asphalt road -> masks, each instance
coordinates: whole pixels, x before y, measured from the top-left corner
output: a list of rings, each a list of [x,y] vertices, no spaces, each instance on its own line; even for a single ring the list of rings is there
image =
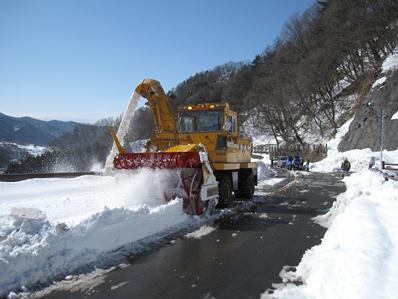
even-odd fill
[[[41,298],[163,298],[183,299],[190,298],[256,298],[274,283],[281,282],[279,274],[284,265],[297,265],[306,249],[318,244],[326,230],[315,223],[310,218],[327,211],[338,194],[345,191],[345,187],[338,177],[332,174],[311,174],[298,176],[286,186],[267,197],[259,195],[255,196],[256,204],[246,211],[223,217],[211,225],[217,229],[199,239],[191,238],[178,238],[168,245],[144,255],[131,257],[128,265],[97,275],[94,282],[86,284],[82,283],[85,287],[54,288]],[[264,187],[262,191],[271,191]]]

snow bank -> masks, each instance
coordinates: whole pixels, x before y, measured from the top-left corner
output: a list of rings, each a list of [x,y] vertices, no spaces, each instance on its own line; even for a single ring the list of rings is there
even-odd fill
[[[269,179],[275,176],[276,172],[272,170],[269,166],[271,163],[269,155],[265,154],[261,155],[258,155],[262,157],[261,159],[252,158],[252,162],[257,162],[258,164],[257,172],[258,180],[259,181],[261,181]]]
[[[45,282],[58,275],[65,273],[69,273],[82,266],[99,259],[102,254],[109,252],[136,241],[171,228],[189,219],[183,211],[181,200],[175,200],[166,204],[151,208],[143,207],[135,211],[122,208],[110,209],[106,208],[101,212],[94,215],[69,230],[66,226],[52,224],[46,219],[30,219],[10,216],[0,218],[0,234],[1,238],[0,247],[0,296],[15,288],[32,285],[38,282]]]
[[[275,176],[275,172],[270,168],[262,161],[258,161],[258,170],[257,174],[258,176],[258,181],[261,181],[269,179]]]
[[[0,215],[9,215],[12,207],[21,207],[36,208],[45,212],[48,220],[53,223],[64,222],[69,226],[75,225],[94,214],[102,211],[104,207],[113,208],[119,208],[124,207],[133,210],[140,208],[144,204],[151,207],[163,204],[162,185],[166,183],[168,173],[160,170],[153,170],[143,169],[131,174],[121,174],[114,176],[85,176],[74,178],[60,178],[34,179],[17,182],[0,182]]]
[[[398,182],[391,180],[386,182],[381,174],[368,169],[370,157],[379,157],[380,153],[367,149],[338,152],[338,145],[343,137],[348,131],[352,118],[339,129],[334,139],[328,141],[328,156],[323,160],[312,165],[312,171],[329,172],[339,169],[344,157],[351,161],[351,170],[355,172],[344,179],[347,188],[346,192],[338,196],[331,209],[327,214],[315,218],[315,222],[328,228],[321,244],[306,251],[301,261],[297,267],[291,267],[285,266],[280,273],[283,283],[273,285],[276,290],[267,290],[260,298],[362,298],[397,298],[398,290],[398,220],[396,216],[398,212]],[[383,159],[391,163],[398,163],[398,150],[394,151],[383,151]],[[391,70],[392,59],[388,65]]]
[[[337,129],[337,132],[334,138],[327,142],[328,152],[328,156],[324,159],[319,162],[314,163],[310,166],[313,171],[325,172],[329,172],[333,171],[337,167],[339,169],[343,158],[342,154],[338,150],[338,146],[342,139],[348,131],[350,125],[354,118],[349,119],[344,125]]]
[[[171,173],[167,171],[142,169],[133,174],[122,173],[114,177],[88,176],[69,179],[36,179],[10,183],[0,182],[0,297],[9,291],[24,286],[31,286],[73,271],[87,264],[106,259],[108,253],[147,237],[155,235],[193,220],[184,213],[181,200],[175,200],[164,204],[162,191]]]
[[[363,170],[368,168],[369,162],[371,157],[376,157],[376,160],[379,160],[380,152],[372,152],[369,148],[365,149],[357,149],[344,152],[339,152],[337,148],[341,140],[348,131],[352,118],[341,127],[337,131],[335,138],[331,140],[327,143],[328,147],[328,156],[324,159],[318,162],[312,164],[310,167],[312,171],[325,172],[331,172],[335,171],[340,170],[341,164],[346,157],[350,161],[351,165],[351,170],[355,172]],[[383,159],[391,163],[398,163],[398,150],[394,151],[388,151],[384,150],[383,153]]]
[[[300,263],[293,272],[286,268],[280,273],[285,284],[276,285],[277,288],[273,294],[269,291],[263,294],[262,298],[369,298],[396,298],[398,291],[398,220],[396,216],[398,212],[398,181],[385,181],[381,175],[368,170],[364,170],[344,179],[347,186],[347,191],[339,196],[328,214],[317,218],[320,223],[329,226],[321,244],[310,249],[305,253]]]

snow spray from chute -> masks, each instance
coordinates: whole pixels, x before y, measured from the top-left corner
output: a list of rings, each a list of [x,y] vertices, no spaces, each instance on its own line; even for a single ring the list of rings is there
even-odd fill
[[[124,145],[124,139],[128,132],[133,129],[131,125],[133,117],[140,98],[140,94],[139,94],[134,91],[131,95],[126,109],[124,113],[119,127],[117,133],[117,137],[123,147]],[[109,176],[113,168],[113,161],[118,151],[114,141],[112,148],[106,160],[104,174]]]

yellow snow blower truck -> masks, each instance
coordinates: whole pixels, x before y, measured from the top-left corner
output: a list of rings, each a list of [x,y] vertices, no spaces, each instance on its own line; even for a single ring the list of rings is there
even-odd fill
[[[157,80],[145,79],[138,84],[135,91],[146,100],[153,113],[155,129],[143,152],[137,153],[126,152],[113,131],[112,135],[119,152],[113,160],[114,171],[129,169],[151,168],[156,169],[168,169],[173,175],[168,183],[169,187],[164,192],[164,196],[167,201],[177,197],[182,198],[184,209],[188,214],[199,215],[211,213],[216,206],[227,206],[231,201],[234,194],[237,199],[247,199],[252,197],[257,180],[257,163],[251,163],[252,143],[250,138],[240,137],[238,131],[237,113],[231,110],[228,103],[209,103],[188,105],[181,107],[174,114],[170,100]]]

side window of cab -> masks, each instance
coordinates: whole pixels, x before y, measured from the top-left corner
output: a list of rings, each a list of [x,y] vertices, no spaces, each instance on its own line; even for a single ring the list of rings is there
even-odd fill
[[[235,131],[236,125],[236,117],[231,115],[226,115],[225,130],[226,131],[232,133],[236,132]]]

